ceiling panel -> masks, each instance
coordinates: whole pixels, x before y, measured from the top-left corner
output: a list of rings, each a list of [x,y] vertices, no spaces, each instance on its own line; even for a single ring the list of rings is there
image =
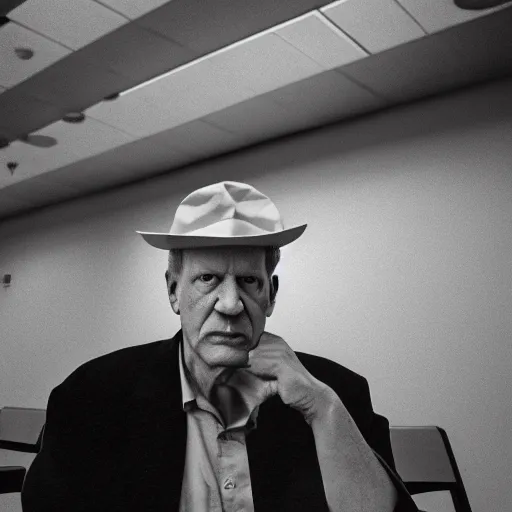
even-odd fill
[[[86,118],[85,122],[78,124],[71,124],[60,121],[44,128],[36,133],[42,135],[53,137],[59,141],[57,145],[47,148],[41,148],[20,142],[14,142],[8,147],[0,151],[0,167],[5,170],[7,161],[15,161],[19,164],[15,171],[14,176],[9,176],[6,171],[0,178],[0,186],[6,186],[72,163],[84,158],[103,152],[133,140],[132,136],[90,118]]]
[[[136,179],[140,179],[164,172],[174,166],[180,165],[194,158],[170,144],[164,145],[157,144],[149,138],[145,138],[120,146],[96,156],[85,159],[63,168],[52,171],[45,176],[49,181],[62,184],[84,192],[91,192],[115,184],[127,183]]]
[[[274,33],[266,33],[246,40],[217,53],[209,58],[215,74],[220,83],[231,82],[249,89],[253,90],[255,94],[262,94],[286,85],[303,79],[323,71],[322,66],[295,48],[290,44]]]
[[[272,92],[268,96],[275,102],[285,107],[290,111],[294,112],[298,120],[303,125],[309,121],[316,124],[320,120],[326,120],[350,116],[384,107],[386,102],[339,73],[334,71],[328,71],[321,74]]]
[[[118,128],[137,137],[144,137],[170,128],[176,125],[176,121],[173,115],[172,107],[169,103],[164,106],[159,106],[147,101],[141,93],[143,89],[139,89],[133,92],[123,95],[114,100],[101,102],[85,111],[88,116],[104,123]]]
[[[34,176],[39,175],[57,167],[71,163],[77,159],[74,153],[67,148],[62,146],[60,147],[56,146],[48,148],[40,148],[27,144],[21,142],[15,141],[8,147],[0,151],[0,167],[2,171],[0,174],[0,187],[5,187],[27,179]],[[8,170],[6,162],[16,162],[18,165],[12,176]]]
[[[353,41],[336,26],[319,13],[315,11],[284,25],[274,31],[275,33],[326,69],[332,69],[366,57],[369,54]]]
[[[242,38],[274,26],[325,4],[324,0],[245,0],[241,2],[232,2],[228,0],[173,0],[131,22],[147,29],[143,32],[125,30],[125,25],[62,59],[46,69],[29,78],[15,88],[21,87],[16,98],[30,97],[53,103],[60,112],[87,108],[101,101],[106,96],[126,90],[148,79],[181,65],[184,57],[174,48],[168,53],[161,42],[163,37],[183,48],[191,48],[188,43],[197,43],[201,50],[191,52],[194,57],[208,53]],[[47,109],[40,112],[36,108],[27,115],[20,115],[15,121],[17,133],[31,132],[59,119],[59,114],[48,120]],[[143,45],[125,48],[131,33],[142,44],[152,44],[146,55]],[[21,102],[13,106],[26,114],[28,108]],[[158,31],[154,24],[162,27],[159,38],[151,38],[148,33],[155,35]],[[5,112],[0,108],[0,126],[2,126]],[[9,0],[8,9],[18,1]],[[8,133],[14,133],[9,124]]]
[[[396,0],[409,12],[428,33],[432,33],[480,17],[488,15],[489,13],[508,7],[502,6],[495,8],[480,10],[464,10],[456,6],[453,0],[428,0],[428,2],[424,0]]]
[[[117,73],[135,79],[137,84],[147,80],[189,62],[199,56],[197,53],[157,34],[149,31],[133,23],[129,23],[80,50],[79,57],[99,64],[101,61],[101,66],[110,68]]]
[[[328,3],[324,0],[261,0],[255,1],[209,0],[173,0],[160,8],[136,20],[137,24],[157,32],[177,42],[202,54],[216,50],[306,13]]]
[[[242,139],[238,134],[234,134],[207,123],[202,120],[196,120],[155,135],[151,137],[155,144],[169,145],[173,145],[178,147],[187,153],[201,158],[218,154],[240,147],[244,143]]]
[[[45,38],[13,22],[9,22],[1,26],[0,31],[0,61],[2,64],[0,67],[0,84],[5,87],[12,87],[67,55],[72,51],[60,44]],[[15,48],[29,49],[33,50],[34,54],[32,58],[28,60],[22,60],[15,54]]]
[[[354,62],[338,70],[366,85],[371,89],[396,102],[402,102],[445,91],[472,83],[512,75],[512,8],[478,19],[435,34],[360,61]]]
[[[221,74],[211,59],[203,59],[183,67],[142,87],[127,93],[141,95],[170,113],[170,121],[175,126],[201,117],[215,111],[244,100],[251,96],[254,96],[254,92],[238,82],[235,76],[226,81],[226,76]]]
[[[27,133],[26,126],[44,126],[53,122],[55,118],[60,118],[64,115],[65,111],[61,108],[51,103],[42,101],[25,94],[20,90],[20,86],[7,90],[0,95],[0,134],[10,139],[14,139],[19,136]]]
[[[135,1],[131,0],[100,0],[101,3],[133,20],[161,6],[170,0],[139,0]]]
[[[320,11],[370,53],[377,53],[424,36],[426,32],[393,0],[342,0],[322,8]]]
[[[61,106],[61,110],[70,111],[81,110],[94,104],[111,94],[126,89],[133,80],[115,73],[105,68],[99,67],[92,61],[82,56],[80,51],[66,58],[59,61],[16,87],[19,93],[31,96]],[[45,124],[39,124],[35,129],[41,128]]]
[[[239,147],[247,143],[234,135],[201,121],[194,121],[175,129],[165,131],[153,136],[120,146],[93,157],[85,159],[47,173],[40,177],[49,181],[62,184],[85,193],[96,191],[112,186],[130,182],[166,172],[173,168],[179,167],[208,156],[213,156]],[[16,185],[8,190],[15,191]]]
[[[283,107],[273,102],[271,99],[264,96],[260,96],[251,99],[205,117],[203,120],[209,123],[235,134],[241,135],[245,138],[265,133],[269,136],[276,133],[282,133],[290,124],[286,122],[287,114],[287,110]]]
[[[37,133],[54,137],[59,141],[59,146],[63,149],[69,150],[79,158],[85,158],[108,150],[131,141],[134,137],[120,130],[104,124],[91,118],[86,118],[84,122],[76,124],[71,124],[61,121],[59,121],[37,132]]]
[[[72,49],[77,49],[82,47],[128,22],[127,18],[98,3],[91,0],[68,0],[64,1],[46,0],[27,0],[9,13],[9,18],[54,40]]]

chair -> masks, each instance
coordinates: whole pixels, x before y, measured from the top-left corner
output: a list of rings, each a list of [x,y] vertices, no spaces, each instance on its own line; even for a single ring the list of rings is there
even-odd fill
[[[453,502],[453,507],[456,512],[472,512],[468,499],[455,459],[448,437],[444,429],[434,426],[408,427],[396,426],[390,428],[391,442],[393,453],[398,474],[404,482],[411,495],[416,495],[433,491],[449,491]]]
[[[36,409],[12,407],[5,407],[0,410],[0,449],[17,452],[30,453],[38,453],[40,449],[46,416],[46,410],[42,409]],[[0,494],[16,492],[21,492],[27,468],[23,466],[0,466]]]

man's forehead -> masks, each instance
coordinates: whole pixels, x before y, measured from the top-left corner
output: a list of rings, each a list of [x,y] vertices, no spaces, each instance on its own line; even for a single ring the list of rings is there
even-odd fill
[[[189,249],[183,250],[183,265],[192,268],[206,266],[214,266],[220,269],[227,269],[234,266],[237,268],[249,268],[253,270],[265,270],[265,250],[260,247],[231,246],[224,247]]]

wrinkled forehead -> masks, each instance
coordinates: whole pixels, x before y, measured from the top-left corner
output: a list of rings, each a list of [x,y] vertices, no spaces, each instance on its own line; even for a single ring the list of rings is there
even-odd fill
[[[213,247],[193,249],[185,249],[183,252],[183,269],[192,270],[197,269],[214,270],[221,272],[242,272],[246,271],[261,272],[265,272],[265,249],[260,247],[232,246],[226,247]]]

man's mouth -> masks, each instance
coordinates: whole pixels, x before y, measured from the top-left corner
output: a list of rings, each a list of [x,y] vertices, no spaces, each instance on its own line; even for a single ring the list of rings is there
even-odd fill
[[[238,344],[247,340],[247,336],[242,332],[226,331],[214,331],[210,333],[209,332],[209,336],[219,339],[228,341],[235,342]]]

